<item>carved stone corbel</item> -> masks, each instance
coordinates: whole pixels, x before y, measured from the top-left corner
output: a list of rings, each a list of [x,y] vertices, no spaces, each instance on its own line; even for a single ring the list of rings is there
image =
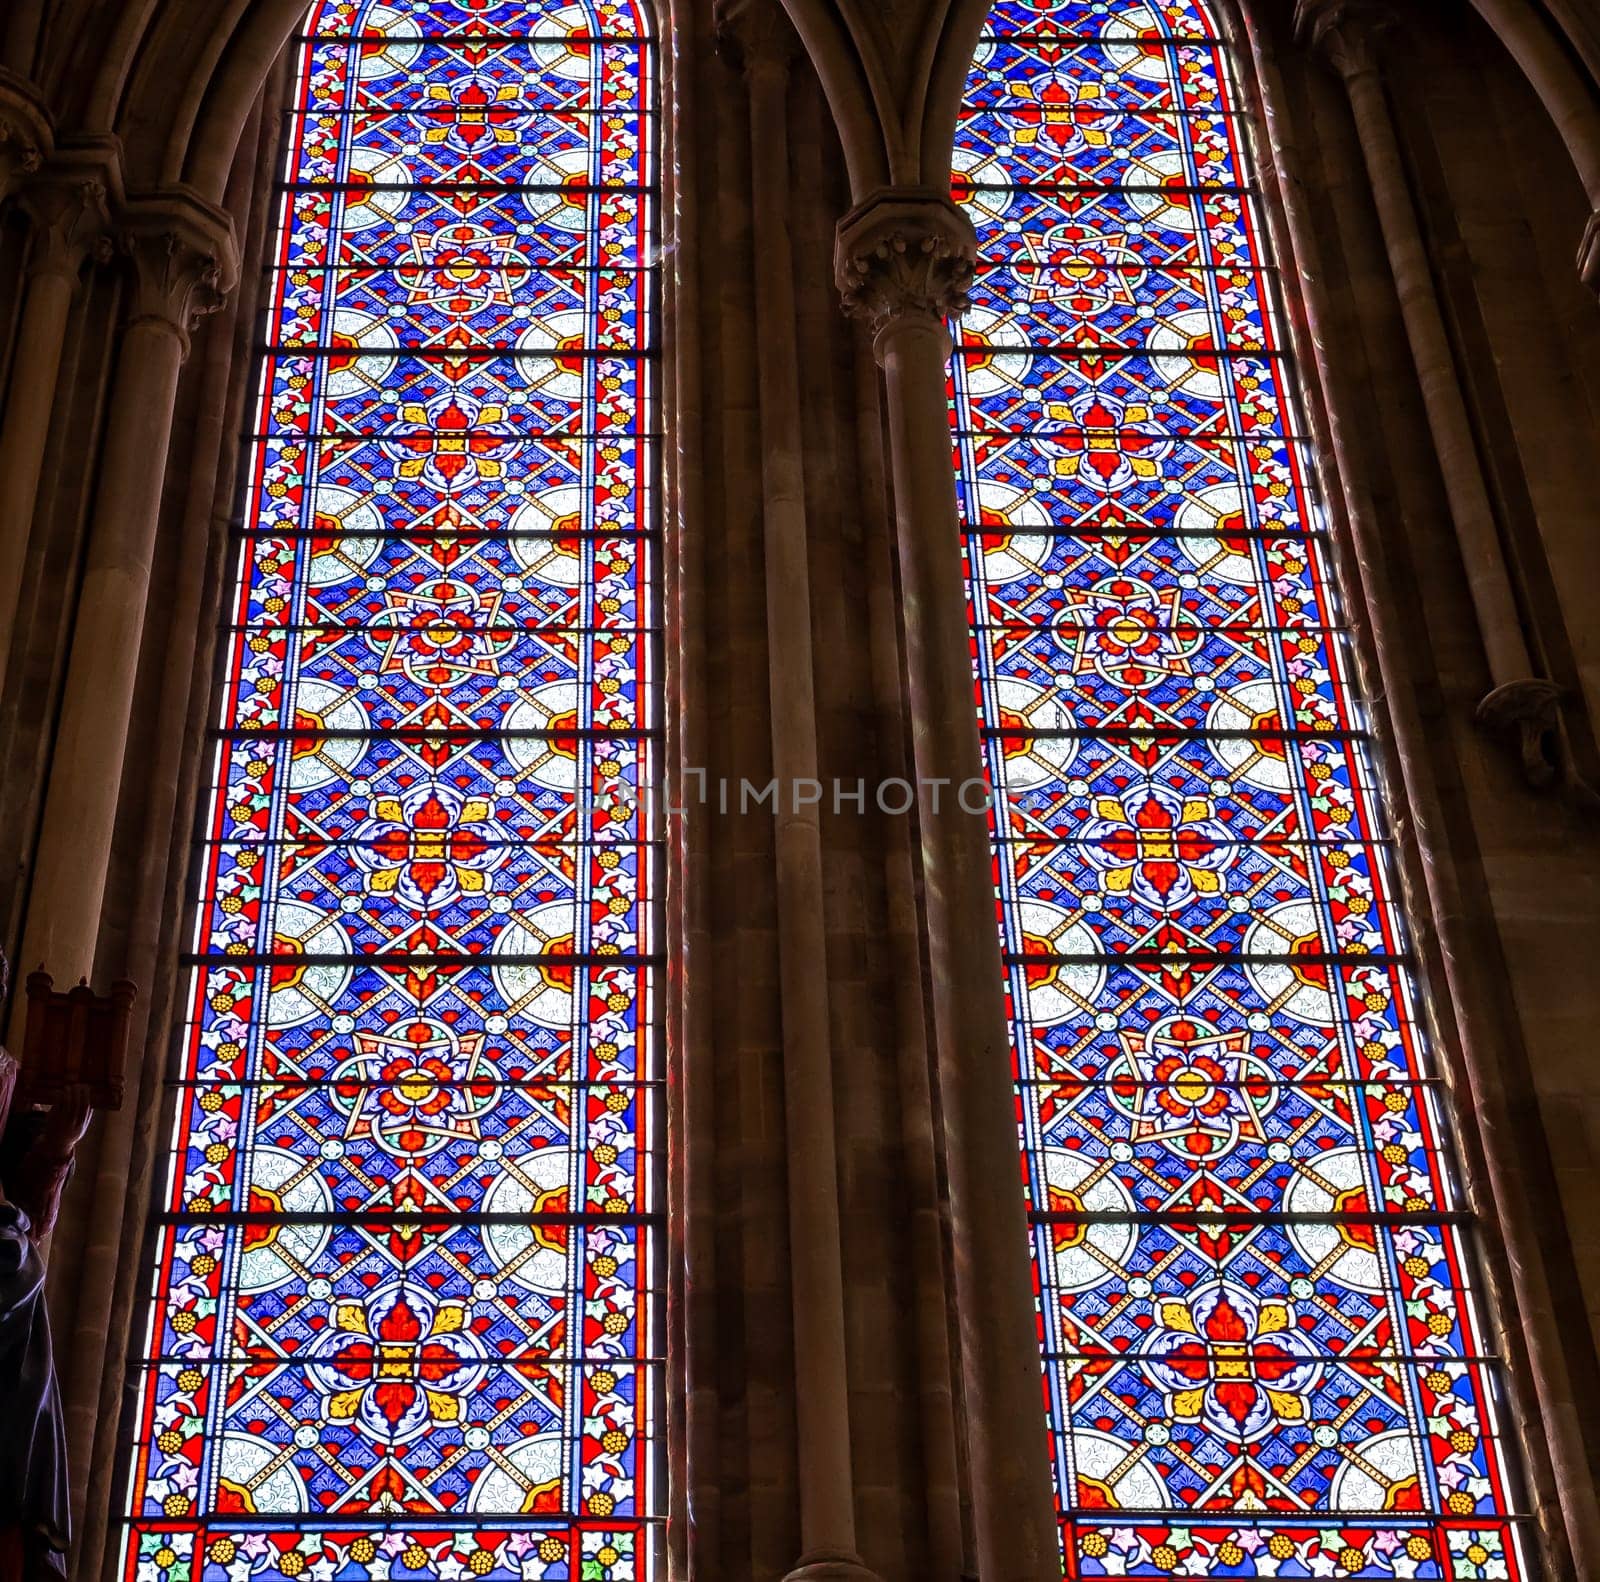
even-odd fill
[[[1529,785],[1541,789],[1556,784],[1568,759],[1560,738],[1562,690],[1553,682],[1540,678],[1526,678],[1497,685],[1479,703],[1475,715],[1482,725],[1510,736],[1515,740],[1523,776]]]
[[[4,200],[23,180],[41,167],[53,144],[53,133],[49,116],[32,83],[0,67],[0,201]]]

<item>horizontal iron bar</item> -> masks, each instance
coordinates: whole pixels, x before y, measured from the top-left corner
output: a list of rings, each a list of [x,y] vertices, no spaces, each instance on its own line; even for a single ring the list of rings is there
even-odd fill
[[[207,1373],[269,1367],[302,1368],[319,1360],[303,1354],[281,1356],[231,1353],[225,1356],[188,1357],[182,1354],[162,1353],[151,1356],[132,1354],[127,1361],[141,1372],[159,1368],[190,1368]],[[592,1353],[559,1353],[534,1350],[521,1356],[499,1356],[493,1360],[512,1370],[543,1368],[555,1372],[601,1366],[613,1366],[646,1370],[664,1366],[665,1357],[629,1355],[621,1356]],[[630,1288],[655,1297],[662,1294],[660,1286],[637,1286]],[[432,1531],[438,1527],[438,1521],[420,1516],[416,1520]],[[347,1299],[333,1299],[337,1305],[354,1305],[361,1299],[353,1295]],[[363,1531],[368,1524],[366,1511],[359,1515],[359,1526]],[[296,1515],[295,1527],[303,1527],[306,1518]]]
[[[1354,1345],[1348,1352],[1327,1351],[1311,1355],[1294,1354],[1296,1363],[1377,1372],[1386,1370],[1423,1371],[1446,1364],[1480,1368],[1503,1366],[1505,1358],[1478,1354],[1452,1355],[1442,1358],[1413,1353],[1362,1354]],[[1212,1360],[1225,1356],[1230,1360],[1284,1362],[1284,1350],[1268,1347],[1258,1351],[1247,1345],[1225,1351],[1214,1349],[1197,1338],[1181,1340],[1184,1361]],[[1147,1351],[1116,1351],[1108,1348],[1104,1354],[1061,1351],[1043,1348],[1041,1355],[1046,1362],[1112,1367],[1125,1363],[1137,1363],[1153,1355]]]
[[[1017,729],[983,726],[982,734],[986,740],[1061,740],[1147,742],[1166,744],[1235,740],[1306,744],[1334,741],[1367,743],[1373,740],[1372,733],[1346,730],[1326,731],[1307,731],[1256,729],[1220,730],[1152,725],[1148,728],[1136,727]]]
[[[1006,966],[1037,966],[1070,965],[1103,966],[1134,965],[1145,969],[1275,965],[1350,967],[1412,967],[1416,959],[1410,954],[1311,954],[1224,952],[1171,952],[1132,950],[1124,953],[1003,953]]]
[[[1394,845],[1391,837],[1356,834],[1347,839],[1304,834],[1280,834],[1268,832],[1254,835],[1235,835],[1228,833],[1221,837],[1205,836],[1207,846],[1216,849],[1290,848],[1297,851],[1346,850],[1352,847],[1384,848]],[[1046,841],[1041,835],[1003,834],[991,842],[1003,848],[1018,846],[1062,848],[1103,845],[1099,838],[1075,833],[1054,836]],[[1128,825],[1118,827],[1128,831]],[[1182,859],[1173,857],[1175,864]],[[1131,858],[1127,866],[1134,866]]]
[[[386,1515],[370,1508],[342,1515],[295,1513],[292,1524],[297,1532],[346,1530],[352,1538],[379,1532],[408,1529],[431,1533],[476,1533],[488,1528],[500,1532],[572,1527],[582,1532],[614,1532],[662,1526],[667,1518],[642,1514],[601,1519],[585,1513],[555,1512],[527,1515],[519,1513],[474,1513],[471,1520],[443,1509]],[[201,1510],[176,1523],[162,1518],[118,1517],[117,1526],[143,1533],[193,1533],[197,1522],[203,1524],[214,1539],[226,1529],[284,1531],[284,1515],[256,1516]]]
[[[1204,276],[1224,274],[1237,274],[1281,276],[1282,271],[1276,264],[1253,262],[1246,264],[1217,264],[1208,262],[1149,259],[1134,253],[1127,262],[1109,258],[1099,265],[1104,273],[1116,275],[1141,275],[1154,272]],[[1059,272],[1058,266],[1019,256],[1000,258],[984,255],[978,258],[974,266],[976,276],[1005,271],[1023,275],[1053,275]],[[305,271],[311,273],[339,266],[312,266]],[[274,265],[268,270],[291,267]],[[1109,236],[1092,240],[1111,240]]]
[[[614,1213],[481,1213],[420,1207],[414,1210],[354,1211],[332,1213],[224,1211],[199,1215],[165,1212],[155,1218],[162,1225],[277,1226],[323,1226],[357,1228],[371,1226],[386,1229],[395,1225],[425,1227],[436,1225],[451,1228],[479,1225],[546,1225],[579,1228],[609,1225],[652,1226],[664,1223],[665,1214],[655,1211],[634,1211]]]
[[[608,627],[571,625],[550,621],[483,623],[465,626],[441,618],[434,621],[398,621],[294,623],[230,623],[219,630],[228,635],[333,636],[340,633],[385,638],[400,638],[443,629],[453,635],[490,639],[526,636],[559,636],[579,639],[624,636],[631,638],[655,636],[662,628],[651,626]],[[400,589],[408,595],[424,600],[428,595],[416,589]]]
[[[355,120],[406,120],[448,128],[455,121],[462,108],[453,101],[434,99],[399,105],[376,102],[331,104],[304,108],[291,104],[280,109],[277,114],[286,121]],[[557,117],[597,119],[619,116],[640,121],[659,120],[658,111],[635,102],[620,102],[612,106],[578,103],[543,103],[505,101],[470,107],[469,113],[483,119],[472,124],[489,127],[499,123]],[[1185,112],[1157,111],[1152,113],[1170,116]]]
[[[958,326],[955,350],[959,355],[973,354],[988,357],[1000,355],[1052,356],[1065,361],[1077,361],[1114,356],[1120,358],[1148,357],[1153,360],[1197,361],[1201,359],[1220,362],[1246,359],[1276,361],[1288,361],[1291,356],[1290,352],[1274,349],[1253,349],[1224,345],[1193,347],[1181,350],[1150,345],[1129,346],[1112,343],[1077,346],[1054,342],[990,343],[975,344],[961,339]]]
[[[505,361],[534,363],[576,360],[587,362],[615,361],[648,363],[659,359],[659,350],[652,347],[579,347],[566,350],[524,349],[509,345],[450,348],[428,343],[355,350],[318,344],[306,345],[258,343],[251,350],[257,358],[325,360],[331,358],[352,362],[413,359],[422,362],[486,364]],[[452,434],[463,437],[484,432],[478,429],[452,430]],[[406,431],[406,438],[435,431],[430,428]],[[406,391],[393,392],[402,398]]]
[[[480,840],[485,852],[524,852],[550,857],[566,853],[574,858],[606,851],[652,856],[667,847],[665,840],[640,837],[625,839],[498,838],[485,835]],[[196,840],[190,843],[200,850],[232,849],[239,851],[255,851],[270,856],[352,853],[364,850],[378,850],[386,844],[382,837],[327,837],[318,835],[299,838],[280,836],[251,839]]]
[[[1245,434],[1228,431],[1193,431],[1185,433],[1160,429],[1149,436],[1153,440],[1235,447],[1257,446],[1263,443],[1308,449],[1314,442],[1311,436],[1283,430]],[[1056,427],[1001,427],[987,428],[953,427],[951,436],[959,443],[967,441],[1042,440],[1059,440],[1086,432],[1081,426],[1063,424]],[[1065,494],[1071,491],[1064,488],[1056,492]],[[988,481],[967,479],[964,474],[964,481]]]
[[[1157,1524],[1178,1524],[1191,1533],[1211,1527],[1233,1532],[1242,1528],[1259,1531],[1263,1519],[1276,1525],[1384,1531],[1438,1533],[1459,1532],[1475,1523],[1486,1528],[1500,1523],[1531,1524],[1535,1519],[1528,1514],[1497,1512],[1476,1519],[1433,1515],[1419,1511],[1411,1521],[1398,1520],[1381,1512],[1313,1513],[1298,1507],[1282,1512],[1201,1507],[1118,1507],[1110,1511],[1103,1507],[1062,1506],[1057,1509],[1064,1520],[1091,1527]]]
[[[1007,527],[984,524],[973,525],[963,522],[960,527],[963,537],[1005,539],[1040,537],[1091,542],[1108,539],[1133,543],[1156,543],[1168,541],[1226,542],[1236,540],[1325,544],[1331,541],[1330,535],[1322,528],[1262,528],[1246,526],[1204,529],[1172,527],[1168,529],[1139,526],[1110,526],[1097,530],[1078,526],[1060,527],[1053,523]]]
[[[277,836],[254,839],[197,839],[190,843],[200,851],[226,849],[258,852],[270,856],[298,855],[302,857],[377,850],[387,844],[382,837],[329,837],[317,835],[300,838]],[[645,856],[665,850],[665,840],[645,837],[620,839],[498,838],[486,835],[479,838],[484,852],[525,852],[549,857],[567,854],[575,858],[608,850]]]
[[[1038,180],[1023,180],[1000,182],[976,182],[958,175],[951,184],[958,203],[961,194],[987,192],[1053,195],[1068,194],[1134,194],[1167,197],[1177,196],[1192,197],[1227,196],[1257,198],[1260,192],[1254,185],[1229,183],[1205,184],[1175,183],[1167,186],[1153,183],[1085,182],[1079,183]]]
[[[1110,1211],[1029,1211],[1029,1221],[1035,1224],[1123,1224],[1151,1226],[1224,1225],[1283,1226],[1306,1224],[1380,1227],[1393,1225],[1442,1226],[1464,1226],[1476,1223],[1478,1217],[1464,1211],[1441,1210],[1429,1211],[1294,1213],[1275,1211],[1236,1211],[1221,1206],[1202,1210],[1130,1212]]]
[[[264,278],[287,274],[302,274],[308,276],[367,278],[376,274],[392,274],[403,279],[409,277],[421,279],[446,272],[448,267],[423,263],[411,258],[388,264],[355,263],[283,264],[271,261],[263,265],[261,273]],[[544,265],[517,259],[500,258],[491,266],[496,273],[528,275],[563,274],[581,278],[611,275],[657,276],[659,266],[624,262],[599,264],[587,263]],[[1230,273],[1234,271],[1223,266],[1196,266],[1189,267]],[[599,188],[592,190],[603,191],[615,189]]]
[[[1106,128],[1108,123],[1140,123],[1156,128],[1163,123],[1175,130],[1185,123],[1220,120],[1243,125],[1248,119],[1247,111],[1180,103],[1158,104],[1106,100],[1080,107],[1087,111],[1096,129]],[[982,103],[964,100],[958,111],[958,128],[989,118],[1010,121],[1039,116],[1042,107],[1035,100],[999,96]],[[1074,117],[1074,107],[1066,110],[1066,117]],[[1043,113],[1048,117],[1051,112],[1047,107]]]
[[[400,546],[444,539],[456,543],[492,543],[521,544],[582,542],[595,543],[617,539],[655,543],[663,538],[661,528],[587,528],[512,531],[492,528],[447,526],[433,529],[410,526],[376,530],[342,528],[332,533],[296,527],[276,530],[246,525],[237,517],[228,525],[235,536],[256,541],[316,542],[334,547],[341,543],[391,542]]]
[[[1267,1090],[1306,1094],[1323,1089],[1354,1092],[1370,1090],[1444,1090],[1445,1085],[1439,1077],[1378,1077],[1347,1073],[1294,1077],[1253,1077],[1204,1081],[1204,1085],[1219,1092],[1240,1093]],[[1014,1084],[1021,1090],[1048,1092],[1066,1088],[1090,1090],[1126,1090],[1135,1088],[1154,1093],[1188,1083],[1188,1076],[1180,1081],[1155,1081],[1137,1077],[1083,1076],[1065,1073],[1057,1077],[1031,1076]],[[1206,1021],[1199,1026],[1203,1041],[1234,1036],[1246,1041],[1257,1035],[1246,1027],[1230,1032]],[[1081,1152],[1080,1157],[1092,1160],[1098,1156]],[[1311,1155],[1306,1157],[1314,1163],[1318,1156]]]
[[[319,741],[414,742],[432,744],[444,741],[559,741],[658,740],[664,735],[660,728],[635,726],[617,729],[579,728],[561,731],[477,729],[464,728],[398,727],[388,730],[330,730],[277,727],[257,730],[215,729],[208,732],[209,737],[243,742],[266,741]]]
[[[624,1091],[651,1093],[665,1090],[665,1079],[632,1078],[607,1081],[525,1077],[453,1077],[430,1080],[430,1086],[446,1090],[490,1088],[513,1090],[555,1091],[570,1095]],[[381,1079],[295,1076],[271,1079],[261,1078],[167,1079],[164,1085],[171,1091],[206,1091],[238,1090],[242,1096],[252,1093],[281,1093],[338,1088],[375,1091],[391,1089],[395,1084]]]
[[[1288,625],[1233,619],[1211,619],[1198,614],[1188,620],[1162,620],[1141,628],[1141,633],[1154,635],[1251,636],[1275,637],[1292,636],[1324,637],[1348,633],[1350,627],[1310,623]],[[983,619],[971,624],[974,631],[1013,633],[1071,631],[1094,632],[1096,627],[1074,618],[1068,609],[1055,611],[1051,619],[1033,622],[1024,619],[1006,620]],[[1081,605],[1077,609],[1092,612],[1093,606]]]
[[[981,42],[1035,42],[1091,44],[1107,48],[1123,47],[1141,51],[1153,48],[1178,48],[1189,46],[1230,49],[1228,41],[1219,37],[1153,36],[1141,33],[1137,35],[1087,34],[1052,30],[1046,25],[1038,29],[1002,33],[986,31],[980,35]]]
[[[486,196],[500,195],[543,194],[568,198],[623,194],[654,197],[658,189],[655,184],[631,183],[601,184],[556,184],[552,183],[427,180],[398,182],[278,181],[273,185],[277,193],[323,192],[334,193],[359,193],[368,197],[380,193],[466,192]],[[594,238],[586,235],[577,245],[586,246]]]
[[[292,428],[264,431],[244,430],[240,436],[243,441],[259,444],[274,441],[293,443],[326,453],[352,450],[407,436],[390,432],[360,434],[336,432],[308,433]],[[598,444],[613,440],[662,440],[666,436],[657,430],[580,431],[538,430],[498,436],[507,442],[521,446],[579,445]],[[434,431],[424,429],[408,431],[412,435]],[[421,533],[417,536],[439,536]]]
[[[416,967],[480,967],[535,966],[572,967],[609,966],[629,969],[665,966],[667,957],[660,953],[621,953],[610,955],[596,953],[546,954],[534,953],[481,954],[436,952],[430,953],[304,953],[286,954],[249,952],[236,955],[186,952],[181,956],[182,965],[195,967],[350,966],[394,972]],[[335,921],[343,914],[329,913],[329,921]]]
[[[315,33],[297,32],[291,36],[295,43],[401,46],[422,45],[446,45],[462,50],[539,44],[562,45],[630,45],[653,49],[657,41],[650,36],[629,34],[564,34],[548,33],[514,34],[468,33],[410,34],[388,33]]]

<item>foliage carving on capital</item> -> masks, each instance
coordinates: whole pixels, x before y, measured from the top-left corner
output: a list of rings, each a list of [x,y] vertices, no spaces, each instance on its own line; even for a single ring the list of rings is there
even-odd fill
[[[1301,40],[1323,52],[1345,79],[1379,70],[1378,43],[1395,24],[1395,16],[1374,0],[1296,0],[1295,25]]]
[[[35,181],[24,190],[21,200],[33,223],[33,250],[29,266],[32,274],[57,274],[74,279],[86,257],[93,255],[100,262],[108,262],[113,253],[110,226],[110,201],[105,183],[89,176]]]
[[[220,261],[213,252],[195,246],[171,231],[124,237],[124,247],[134,266],[136,286],[130,324],[153,319],[171,325],[185,336],[203,316],[220,308],[225,299]]]
[[[236,279],[235,250],[228,218],[211,212],[197,217],[186,205],[143,206],[131,217],[121,236],[122,248],[132,263],[134,292],[128,320],[130,326],[143,322],[156,323],[175,332],[187,351],[188,335],[201,318],[221,308]]]
[[[719,52],[737,68],[749,74],[764,68],[787,71],[800,54],[800,40],[780,0],[713,0],[713,28]]]
[[[866,319],[877,333],[900,321],[921,318],[939,322],[962,315],[970,305],[968,293],[975,274],[977,247],[972,224],[947,196],[929,190],[888,189],[868,199],[841,222],[836,243],[836,279],[847,315]]]

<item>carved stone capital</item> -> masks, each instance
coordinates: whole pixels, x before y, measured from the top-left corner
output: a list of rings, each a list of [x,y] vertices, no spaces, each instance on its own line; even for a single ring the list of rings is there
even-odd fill
[[[153,323],[175,334],[187,355],[190,332],[203,316],[220,309],[237,280],[237,253],[230,217],[192,194],[180,192],[156,198],[140,198],[129,202],[119,240],[122,250],[132,262],[134,290],[127,324]]]
[[[837,231],[835,254],[836,279],[847,315],[866,319],[879,337],[900,323],[913,319],[940,323],[967,310],[977,255],[976,235],[969,220],[944,193],[924,188],[885,188],[845,215]]]
[[[1323,52],[1345,79],[1376,72],[1380,69],[1380,45],[1383,38],[1395,25],[1396,19],[1392,12],[1375,0],[1296,0],[1295,23],[1297,34],[1304,43]]]
[[[718,52],[740,71],[752,76],[762,71],[787,72],[800,54],[800,40],[780,0],[713,0],[713,26]]]
[[[0,68],[0,200],[5,199],[21,181],[38,170],[52,147],[53,135],[49,117],[32,85],[12,72]]]
[[[1577,260],[1580,279],[1595,292],[1600,293],[1600,208],[1590,215],[1581,242]]]
[[[1560,689],[1552,682],[1539,678],[1525,678],[1499,685],[1481,700],[1476,711],[1478,720],[1489,728],[1513,735],[1523,776],[1530,786],[1541,789],[1552,786],[1563,773],[1565,756],[1560,738]]]
[[[57,174],[47,170],[44,176],[29,183],[19,199],[33,223],[33,248],[28,261],[31,275],[53,274],[75,281],[84,261],[92,255],[104,263],[112,257],[110,199],[105,182],[93,176],[70,172]]]

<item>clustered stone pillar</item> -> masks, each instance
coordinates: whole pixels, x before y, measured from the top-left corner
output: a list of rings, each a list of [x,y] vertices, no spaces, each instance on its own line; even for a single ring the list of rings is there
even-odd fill
[[[756,311],[762,331],[755,348],[760,404],[762,499],[773,767],[777,787],[776,834],[778,929],[795,1368],[801,1552],[789,1582],[875,1582],[858,1554],[850,1434],[849,1392],[821,830],[818,802],[799,790],[820,785],[795,289],[789,226],[787,88],[799,40],[774,0],[733,0],[718,7],[719,36],[740,56],[749,92]]]
[[[885,189],[868,198],[840,222],[835,265],[847,312],[870,321],[885,379],[923,868],[933,1007],[952,1220],[956,1308],[959,1316],[968,1455],[979,1575],[1001,1582],[1041,1582],[1061,1576],[1060,1550],[1052,1496],[1017,1128],[987,820],[965,808],[954,791],[983,777],[946,391],[951,341],[945,318],[964,309],[977,249],[970,224],[945,194],[929,189]]]
[[[900,1135],[904,1163],[901,1187],[910,1277],[903,1304],[915,1358],[930,1566],[922,1582],[956,1582],[967,1574],[949,1298],[949,1279],[929,1022],[924,997],[923,935],[917,899],[913,832],[903,817],[885,819],[883,857],[887,931],[884,939],[894,959],[894,1015]],[[870,355],[857,355],[854,374],[857,445],[866,519],[860,574],[866,588],[873,693],[884,739],[880,744],[886,780],[911,780],[898,598],[893,569],[894,552],[879,370]]]
[[[1525,633],[1488,486],[1383,85],[1376,42],[1392,19],[1370,0],[1299,0],[1296,19],[1302,34],[1325,51],[1345,83],[1458,542],[1493,687],[1477,707],[1482,723],[1512,735],[1525,779],[1537,788],[1552,784],[1566,767],[1560,741],[1559,688],[1537,673]]]
[[[0,685],[4,680],[69,318],[83,264],[90,251],[108,249],[107,188],[100,178],[67,170],[28,182],[19,199],[32,220],[32,242],[18,335],[0,428]]]
[[[124,219],[123,244],[132,263],[131,302],[113,374],[100,472],[23,936],[21,960],[31,968],[41,963],[60,981],[71,982],[92,972],[130,726],[131,709],[178,378],[194,320],[219,306],[232,277],[233,239],[227,216],[190,196],[180,195],[137,204]],[[11,1043],[19,1043],[21,998],[12,1014]]]

